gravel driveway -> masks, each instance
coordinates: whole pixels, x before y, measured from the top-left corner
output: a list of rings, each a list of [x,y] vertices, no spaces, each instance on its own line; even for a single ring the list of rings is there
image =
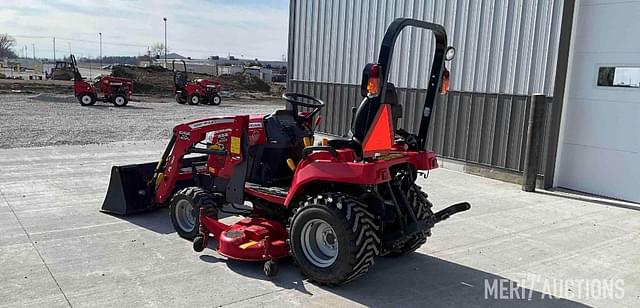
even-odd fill
[[[40,94],[36,95],[0,95],[0,148],[29,147],[68,144],[96,144],[120,141],[128,141],[169,139],[173,127],[180,123],[195,119],[213,116],[244,114],[266,114],[284,106],[283,101],[224,100],[220,106],[198,105],[200,106],[180,105],[167,98],[150,99],[146,98],[142,101],[131,101],[127,107],[117,108],[110,104],[98,102],[93,107],[81,107],[73,96],[65,96],[49,94]]]

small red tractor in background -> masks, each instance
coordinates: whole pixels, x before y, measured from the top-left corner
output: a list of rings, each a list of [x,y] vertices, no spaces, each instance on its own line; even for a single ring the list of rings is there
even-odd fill
[[[455,50],[447,45],[446,31],[442,26],[413,19],[400,18],[391,23],[384,37],[377,62],[366,65],[362,75],[361,92],[363,99],[353,116],[349,137],[314,142],[314,130],[318,122],[318,112],[326,105],[323,101],[305,94],[284,93],[288,108],[265,115],[244,115],[211,117],[177,125],[159,162],[113,167],[108,190],[102,208],[104,212],[123,215],[150,210],[168,205],[172,223],[180,236],[193,240],[194,251],[203,252],[211,239],[217,240],[216,251],[230,259],[264,262],[264,273],[270,277],[278,271],[276,260],[290,256],[309,279],[318,283],[332,285],[348,282],[367,272],[378,256],[397,256],[414,252],[425,243],[435,225],[455,214],[470,209],[469,203],[462,202],[434,211],[426,193],[415,183],[422,170],[431,170],[438,167],[435,153],[426,150],[428,128],[438,91],[446,91],[448,74],[444,62],[453,59]],[[423,72],[429,81],[424,103],[406,104],[422,108],[414,112],[422,118],[417,132],[409,132],[397,126],[402,113],[394,85],[388,81],[394,44],[401,31],[408,26],[430,30],[436,38],[431,72]],[[221,214],[241,215],[245,217],[233,224],[223,223]]]
[[[103,76],[94,84],[85,81],[79,71],[75,56],[71,53],[70,57],[74,76],[74,95],[82,106],[90,106],[95,104],[98,99],[99,99],[105,102],[110,102],[117,107],[122,107],[127,105],[133,90],[133,81],[129,79],[125,78],[109,76]],[[102,93],[99,98],[98,93]]]
[[[189,82],[186,64],[184,60],[180,60],[183,65],[183,71],[177,71],[175,65],[175,59],[172,62],[175,98],[177,103],[182,104],[187,103],[191,105],[197,105],[201,103],[212,105],[220,105],[221,101],[220,93],[221,87],[219,82],[205,79],[195,79]]]

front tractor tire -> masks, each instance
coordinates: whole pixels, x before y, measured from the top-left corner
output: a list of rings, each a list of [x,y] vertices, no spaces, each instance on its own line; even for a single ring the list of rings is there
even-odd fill
[[[128,103],[128,99],[125,95],[119,94],[118,94],[114,96],[113,97],[111,100],[112,104],[117,107],[123,107],[127,105]]]
[[[216,93],[217,94],[213,94],[210,99],[210,104],[216,106],[220,105],[221,103],[221,96]]]
[[[374,263],[374,259],[379,253],[380,242],[379,231],[379,226],[365,204],[346,194],[338,193],[323,193],[300,203],[290,221],[288,226],[289,242],[292,256],[302,272],[311,280],[321,284],[330,285],[336,285],[348,282],[367,272]]]
[[[189,96],[187,102],[191,105],[198,105],[200,104],[201,98],[198,94],[194,94]]]
[[[217,206],[213,195],[204,189],[197,187],[187,187],[175,193],[171,201],[170,208],[170,215],[172,224],[180,237],[190,240],[192,240],[199,235],[199,212],[201,208],[205,210],[205,215],[217,218]]]
[[[79,103],[83,106],[90,106],[95,104],[97,99],[95,94],[93,93],[84,93],[77,96]]]

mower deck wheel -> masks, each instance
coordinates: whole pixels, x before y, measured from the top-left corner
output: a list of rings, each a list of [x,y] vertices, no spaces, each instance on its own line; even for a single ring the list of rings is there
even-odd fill
[[[198,252],[202,252],[204,249],[204,237],[201,235],[197,235],[193,240],[193,247],[194,251]]]
[[[197,105],[199,104],[201,99],[199,95],[195,94],[190,96],[189,95],[187,102],[191,105]]]
[[[115,95],[111,100],[112,103],[117,107],[123,107],[127,105],[128,104],[128,100],[126,96],[121,94],[117,94],[119,95]]]
[[[187,187],[175,193],[171,201],[170,210],[171,221],[178,234],[185,239],[192,240],[199,235],[199,212],[201,208],[205,210],[207,216],[218,218],[217,217],[218,212],[214,197],[211,193],[199,187]]]
[[[374,216],[369,211],[366,204],[349,195],[341,193],[323,193],[301,202],[289,222],[288,229],[291,254],[301,270],[309,279],[321,284],[332,285],[342,284],[358,277],[368,271],[369,267],[374,264],[374,259],[379,253],[380,242],[379,227]]]
[[[95,94],[91,93],[85,93],[78,96],[79,103],[83,106],[90,106],[95,104],[96,102],[96,98]]]
[[[277,261],[273,260],[269,260],[265,262],[263,268],[264,274],[268,277],[272,277],[277,275],[279,270],[279,267]]]

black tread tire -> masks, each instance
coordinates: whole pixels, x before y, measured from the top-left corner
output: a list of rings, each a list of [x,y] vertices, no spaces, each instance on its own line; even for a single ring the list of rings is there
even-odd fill
[[[375,217],[367,210],[367,205],[346,194],[340,193],[324,193],[301,202],[298,208],[294,209],[294,214],[289,220],[287,228],[289,236],[288,242],[290,247],[290,252],[303,274],[307,276],[310,280],[325,285],[336,285],[348,282],[367,272],[374,263],[374,259],[378,255],[381,241],[378,234],[379,226],[375,221]],[[338,255],[336,261],[331,265],[325,268],[321,268],[314,265],[307,260],[301,247],[301,230],[305,222],[315,218],[319,218],[330,224],[335,231],[338,242]]]
[[[431,208],[432,204],[428,200],[428,195],[422,191],[420,185],[412,184],[407,193],[407,199],[414,212],[418,220],[424,220],[433,214]],[[395,257],[402,256],[414,252],[427,242],[427,238],[429,235],[429,230],[415,235],[405,243],[403,247],[397,250],[389,252],[388,256]]]
[[[210,105],[219,106],[221,104],[222,100],[220,96],[216,93],[211,96],[210,101],[209,100]],[[216,104],[215,101],[216,97],[218,100],[218,102]]]
[[[190,240],[192,240],[199,235],[199,209],[201,208],[206,209],[207,216],[213,217],[217,218],[218,212],[218,208],[213,195],[207,191],[199,187],[187,187],[175,193],[171,200],[170,209],[170,215],[172,224],[180,237]],[[179,226],[175,212],[176,206],[179,200],[188,200],[193,208],[196,216],[194,227],[190,230],[184,230]]]
[[[175,97],[175,99],[178,104],[182,104],[182,105],[186,104],[186,99],[180,94],[176,94]]]
[[[128,103],[128,99],[126,95],[118,94],[111,98],[111,103],[116,107],[123,107],[127,105]],[[122,97],[124,101],[122,104],[118,105],[116,102],[116,100],[118,97]]]
[[[197,94],[194,94],[189,96],[188,95],[187,102],[190,105],[199,105],[201,102],[202,98]],[[197,103],[195,103],[193,102],[193,98],[194,98],[196,97],[198,98]]]
[[[97,100],[96,95],[93,93],[83,93],[79,95],[78,94],[77,98],[79,102],[82,106],[91,106],[95,104]],[[89,96],[90,98],[91,99],[89,103],[83,103],[83,99],[81,99],[85,96]]]

